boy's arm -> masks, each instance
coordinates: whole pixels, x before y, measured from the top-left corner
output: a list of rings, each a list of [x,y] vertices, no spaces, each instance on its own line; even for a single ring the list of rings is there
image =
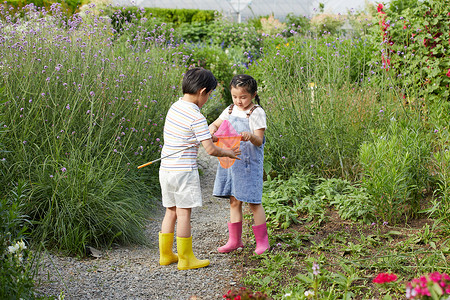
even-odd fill
[[[235,147],[231,149],[227,150],[228,149],[223,149],[217,146],[213,143],[212,139],[209,139],[201,141],[202,145],[205,149],[208,154],[213,156],[220,157],[227,157],[237,159],[241,159],[236,156],[241,155],[241,151]]]
[[[217,118],[214,122],[209,125],[209,130],[212,136],[216,131],[217,131],[221,124],[222,124],[223,120],[219,118]]]
[[[217,141],[217,137],[214,134],[218,129],[222,123],[223,121],[222,119],[218,118],[215,121],[209,125],[209,130],[212,137],[213,142],[215,142]]]

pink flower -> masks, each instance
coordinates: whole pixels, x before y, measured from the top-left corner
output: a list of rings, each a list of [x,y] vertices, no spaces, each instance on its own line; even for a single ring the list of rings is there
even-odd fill
[[[383,13],[383,10],[382,12],[383,8],[384,8],[382,3],[379,3],[377,7],[377,11],[380,13]]]
[[[448,72],[446,74],[447,77],[450,77],[450,69],[448,69]]]
[[[398,276],[393,273],[379,273],[376,278],[373,279],[373,283],[381,284],[396,281]]]
[[[442,274],[438,272],[434,272],[429,274],[426,276],[422,276],[418,278],[414,279],[409,283],[407,284],[406,289],[406,295],[407,299],[422,299],[422,296],[426,296],[431,297],[430,288],[434,289],[438,288],[443,295],[450,295],[450,277],[444,273]]]

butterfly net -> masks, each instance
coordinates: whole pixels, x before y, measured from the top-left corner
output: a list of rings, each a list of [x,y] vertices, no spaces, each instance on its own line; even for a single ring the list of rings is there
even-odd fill
[[[215,144],[217,146],[224,149],[231,149],[235,147],[239,149],[241,137],[232,126],[228,120],[224,120],[214,135],[219,139]],[[236,160],[228,157],[218,157],[221,167],[226,169],[231,167]]]

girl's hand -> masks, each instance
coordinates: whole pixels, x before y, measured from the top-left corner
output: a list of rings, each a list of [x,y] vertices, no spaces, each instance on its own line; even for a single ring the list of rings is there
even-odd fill
[[[264,133],[265,129],[263,127],[262,129],[258,129],[253,132],[255,133],[245,132],[241,132],[241,141],[248,141],[252,143],[254,145],[258,147],[262,145],[263,143],[264,137]]]
[[[212,136],[212,140],[213,142],[217,142],[218,141],[218,137],[213,134],[211,134]]]
[[[241,141],[250,141],[252,137],[252,133],[248,132],[241,132]]]

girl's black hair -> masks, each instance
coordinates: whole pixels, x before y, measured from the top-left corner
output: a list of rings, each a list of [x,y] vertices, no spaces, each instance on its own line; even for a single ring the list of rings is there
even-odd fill
[[[185,73],[182,83],[182,94],[196,94],[200,89],[206,88],[206,94],[217,87],[217,81],[215,77],[212,72],[206,69],[200,67],[196,67],[189,70]]]
[[[244,74],[240,74],[242,75],[235,75],[232,79],[230,85],[230,90],[233,86],[235,88],[240,87],[244,87],[247,91],[247,92],[251,94],[255,94],[255,99],[258,105],[262,105],[260,103],[260,99],[257,93],[257,83],[255,79],[252,76]]]

